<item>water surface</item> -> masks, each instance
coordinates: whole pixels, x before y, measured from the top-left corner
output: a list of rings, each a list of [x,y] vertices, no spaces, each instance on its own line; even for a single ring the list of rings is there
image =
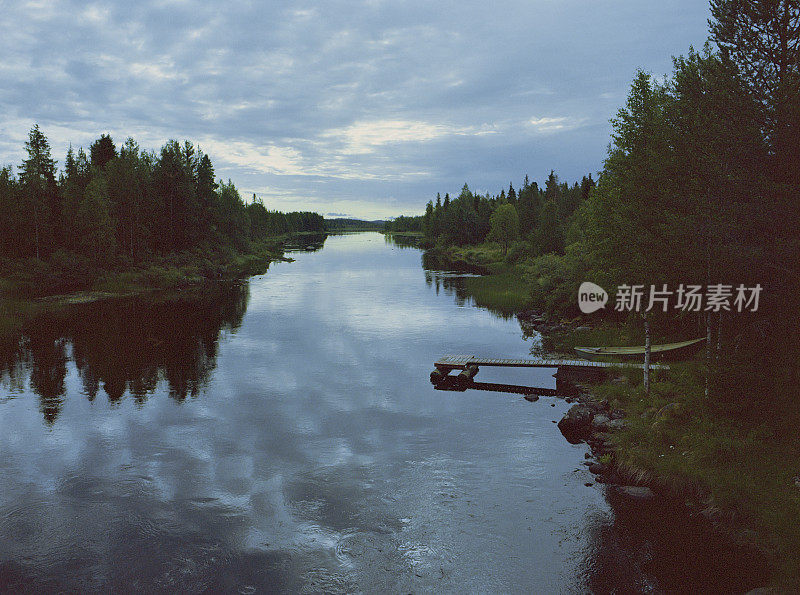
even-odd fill
[[[554,424],[569,406],[556,396],[529,403],[516,394],[435,391],[427,379],[435,358],[450,353],[525,358],[531,347],[516,321],[473,307],[447,271],[422,271],[420,251],[387,243],[379,233],[333,236],[292,253],[295,262],[274,264],[266,274],[238,284],[219,284],[196,291],[83,304],[28,320],[21,335],[6,337],[0,349],[0,590],[36,592],[74,590],[366,592],[648,592],[703,586],[705,590],[736,590],[758,579],[738,557],[672,512],[618,502],[595,483],[582,464],[585,446],[567,444]],[[481,370],[479,380],[555,387],[548,370]]]

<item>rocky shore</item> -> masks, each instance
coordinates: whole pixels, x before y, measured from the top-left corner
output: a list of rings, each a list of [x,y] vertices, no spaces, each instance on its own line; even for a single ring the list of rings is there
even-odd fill
[[[630,483],[632,478],[619,472],[615,464],[616,445],[612,438],[614,433],[624,428],[626,424],[625,411],[618,409],[612,409],[607,400],[596,401],[587,393],[582,393],[576,398],[579,402],[573,405],[558,423],[558,427],[564,437],[571,443],[587,442],[591,452],[586,454],[588,470],[596,476],[596,482],[612,485],[622,495],[637,499],[651,499],[655,497],[653,490],[647,485],[639,485]],[[567,397],[570,401],[573,397]]]

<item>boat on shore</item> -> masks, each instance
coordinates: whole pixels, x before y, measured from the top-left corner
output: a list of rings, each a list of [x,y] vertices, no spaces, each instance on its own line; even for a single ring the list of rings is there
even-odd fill
[[[645,346],[613,347],[575,347],[574,349],[580,356],[590,360],[598,360],[604,358],[635,359],[643,359],[645,352]],[[688,357],[697,352],[707,338],[703,337],[687,341],[651,346],[651,359],[676,359]]]

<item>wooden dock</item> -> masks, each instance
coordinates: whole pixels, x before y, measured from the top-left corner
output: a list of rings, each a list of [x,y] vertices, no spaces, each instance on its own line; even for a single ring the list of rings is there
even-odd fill
[[[537,368],[554,368],[558,370],[553,376],[564,378],[568,377],[574,379],[594,378],[602,376],[612,368],[644,368],[643,364],[627,362],[623,363],[614,363],[582,360],[550,359],[541,358],[534,359],[483,358],[472,355],[447,355],[434,362],[435,369],[431,374],[431,381],[435,384],[445,379],[452,370],[463,370],[457,377],[464,381],[471,381],[481,367],[514,367]],[[669,366],[661,364],[650,364],[650,370],[668,370]]]

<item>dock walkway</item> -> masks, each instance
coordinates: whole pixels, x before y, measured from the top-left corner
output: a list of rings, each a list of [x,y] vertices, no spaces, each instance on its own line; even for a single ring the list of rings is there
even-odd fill
[[[479,367],[517,367],[540,368],[557,368],[556,376],[586,377],[601,376],[612,368],[644,368],[643,364],[627,362],[623,363],[616,363],[581,360],[553,359],[540,358],[536,359],[490,358],[483,358],[472,355],[446,355],[434,362],[435,369],[431,374],[431,381],[435,383],[442,380],[454,369],[465,371],[461,373],[465,380],[471,379],[477,374]],[[668,370],[669,366],[662,364],[650,364],[650,370]]]

